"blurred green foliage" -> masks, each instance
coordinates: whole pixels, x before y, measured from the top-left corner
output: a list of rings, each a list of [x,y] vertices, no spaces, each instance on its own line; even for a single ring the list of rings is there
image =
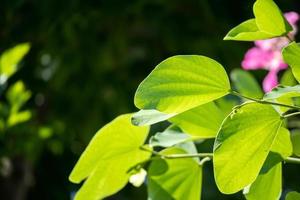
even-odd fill
[[[252,1],[190,0],[134,0],[130,1],[114,0],[107,1],[101,0],[65,0],[1,0],[0,13],[0,48],[1,52],[23,42],[28,42],[32,45],[30,52],[23,61],[19,71],[14,74],[13,66],[7,73],[13,75],[6,83],[11,89],[4,89],[0,100],[11,106],[11,102],[18,102],[15,107],[16,113],[7,115],[9,111],[0,103],[1,116],[3,111],[10,120],[0,123],[0,130],[6,122],[11,125],[32,115],[32,119],[28,122],[11,127],[9,137],[1,140],[1,152],[6,155],[10,152],[14,152],[11,157],[20,157],[29,161],[33,168],[34,180],[27,199],[69,199],[70,193],[78,188],[67,181],[67,177],[80,154],[98,129],[119,114],[136,111],[133,104],[133,94],[141,80],[162,60],[175,54],[202,54],[218,60],[229,70],[239,67],[244,53],[253,44],[249,43],[225,42],[221,40],[232,26],[251,17]],[[204,180],[203,199],[216,199],[220,198],[213,181],[210,165],[204,171]],[[145,196],[145,187],[141,190],[128,186],[120,193],[110,199],[127,199],[134,195],[138,200]],[[300,2],[295,0],[288,1],[277,0],[283,11],[299,10]],[[287,175],[288,187],[300,191],[296,180],[300,178],[299,175]],[[266,72],[262,71],[253,72],[260,83]],[[0,59],[0,71],[3,72],[2,63],[7,62]],[[298,166],[289,166],[287,170],[292,170]],[[203,149],[208,146],[209,141],[203,144]],[[14,95],[20,91],[23,95]],[[25,108],[20,107],[26,102]],[[235,199],[231,195],[228,199]],[[10,147],[5,150],[3,146]]]

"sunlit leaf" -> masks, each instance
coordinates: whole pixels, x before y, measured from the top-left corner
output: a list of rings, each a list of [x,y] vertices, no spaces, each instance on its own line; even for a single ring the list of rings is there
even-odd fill
[[[291,192],[289,192],[286,196],[285,200],[300,200],[300,193],[293,191]]]
[[[17,65],[25,55],[26,55],[30,48],[30,45],[27,43],[22,43],[24,44],[20,44],[8,50],[7,50],[1,55],[0,60],[0,84],[1,84],[5,83],[8,78],[14,74],[17,70]]]
[[[159,111],[155,110],[151,109],[153,110],[141,110],[134,114],[133,115],[132,120],[131,118],[132,124],[133,124],[137,126],[150,125],[163,121],[164,121],[174,116],[174,114],[169,114],[163,113]]]
[[[83,179],[88,178],[87,179],[81,188],[77,193],[75,199],[80,200],[95,200],[104,198],[118,191],[126,185],[130,176],[129,169],[139,163],[144,161],[149,158],[150,153],[140,150],[140,147],[144,142],[148,134],[149,127],[145,126],[141,127],[133,126],[130,122],[131,114],[125,114],[127,115],[122,115],[111,122],[99,130],[93,138],[88,146],[81,156],[73,170],[69,178],[72,182],[77,183],[81,182]]]
[[[202,167],[192,158],[183,158],[179,159],[158,159],[151,162],[148,173],[149,177],[148,181],[148,192],[149,200],[162,200],[180,199],[191,200],[200,199],[201,194],[202,176]],[[163,150],[161,153],[165,155],[174,154],[185,154],[185,151],[179,148],[174,147],[169,149]]]
[[[208,103],[184,112],[174,117],[169,119],[169,121],[179,127],[186,133],[193,136],[196,136],[200,138],[211,138],[215,137],[221,124],[225,117],[225,113],[213,102]]]
[[[300,157],[300,130],[298,129],[294,130],[293,129],[291,136],[292,143],[293,147],[293,152],[295,155]]]
[[[223,96],[229,93],[230,85],[227,75],[223,67],[217,62],[205,56],[189,55],[180,55],[171,57],[158,64],[154,70],[149,75],[139,86],[135,95],[135,105],[141,109],[154,109],[167,114],[178,114],[203,104],[210,102]]]
[[[215,141],[214,150],[214,160],[213,158],[215,179],[218,187],[221,192],[228,194],[237,192],[253,182],[256,178],[266,159],[271,148],[272,144],[276,137],[282,122],[279,114],[274,110],[272,106],[255,103],[247,103],[227,117],[224,121]]]
[[[277,200],[280,198],[282,185],[282,163],[278,163],[267,172],[265,173],[261,173],[252,184],[244,189],[244,194],[247,200],[257,200],[261,199],[268,200]]]
[[[298,44],[294,42],[291,43],[283,49],[282,53],[284,61],[289,65],[291,69],[293,74],[298,82],[300,82],[300,48],[299,44]]]

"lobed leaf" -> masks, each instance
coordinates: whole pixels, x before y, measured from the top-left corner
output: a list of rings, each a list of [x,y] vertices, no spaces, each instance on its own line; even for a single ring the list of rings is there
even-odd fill
[[[280,115],[269,105],[259,104],[254,102],[252,103],[244,104],[243,106],[234,112],[225,119],[215,141],[214,150],[214,159],[213,159],[215,179],[219,190],[223,193],[229,194],[237,192],[253,182],[258,175],[268,155],[282,122]]]

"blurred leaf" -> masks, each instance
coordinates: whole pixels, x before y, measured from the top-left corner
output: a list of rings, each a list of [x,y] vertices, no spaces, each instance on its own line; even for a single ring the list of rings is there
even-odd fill
[[[277,200],[280,198],[282,185],[282,163],[278,163],[273,167],[266,173],[259,174],[259,175],[254,182],[250,186],[245,188],[243,192],[247,200],[256,200],[260,199],[269,200]]]
[[[95,135],[75,166],[69,178],[73,183],[78,183],[87,177],[88,178],[76,195],[75,199],[94,200],[101,199],[113,194],[126,185],[130,176],[128,170],[132,167],[141,162],[146,160],[150,157],[150,153],[145,151],[140,150],[140,147],[144,142],[148,134],[149,127],[145,126],[141,127],[133,126],[130,122],[132,115],[130,114],[126,114],[118,117],[98,131]]]
[[[284,61],[289,65],[291,69],[294,76],[299,83],[300,81],[300,45],[295,42],[293,42],[291,43],[283,49],[282,53]]]
[[[21,81],[19,81],[15,83],[7,90],[6,97],[8,101],[12,108],[11,107],[12,112],[16,112],[29,100],[31,96],[31,92],[28,90],[26,90],[24,83]]]
[[[221,97],[229,93],[230,85],[227,75],[223,67],[217,62],[207,57],[194,55],[181,55],[168,58],[156,66],[156,67],[139,86],[135,95],[135,105],[141,109],[155,109],[168,114],[178,114],[195,107],[212,101]]]
[[[280,80],[280,84],[286,86],[293,86],[297,85],[297,81],[293,75],[292,71],[289,67],[288,69],[284,71],[282,76]]]
[[[293,152],[295,155],[300,157],[300,130],[296,129],[297,130],[293,130],[291,136],[292,143],[293,147]]]
[[[161,159],[153,160],[150,165],[148,173],[149,177],[148,190],[149,200],[165,200],[178,199],[193,200],[201,198],[202,172],[202,167],[192,158],[185,158],[183,159],[167,159],[165,160]],[[185,154],[186,152],[179,148],[173,147],[162,151],[161,154],[165,155],[176,154]]]
[[[285,200],[300,200],[300,193],[293,191],[291,192],[289,192],[286,196]]]
[[[14,126],[20,123],[26,122],[27,121],[31,118],[32,114],[31,116],[31,111],[27,110],[19,112],[13,112],[10,114],[8,119],[7,122],[8,127]]]
[[[168,120],[173,123],[181,129],[186,133],[192,136],[196,136],[200,138],[213,138],[216,136],[218,129],[219,131],[220,126],[226,115],[220,109],[214,102],[210,102],[199,106],[190,110],[184,112]]]
[[[234,84],[234,86],[238,92],[246,96],[257,98],[261,98],[263,95],[261,88],[256,80],[252,75],[252,74],[247,71],[239,69],[235,69],[231,72],[230,77]]]
[[[159,122],[164,121],[174,116],[174,114],[166,114],[156,110],[141,110],[136,113],[134,113],[132,118],[131,120],[132,124],[136,125],[137,126],[151,125]]]
[[[214,150],[214,157],[213,161],[214,165],[214,170],[216,183],[219,189],[222,193],[229,194],[237,192],[253,182],[256,178],[266,159],[280,127],[282,122],[280,115],[269,105],[266,105],[255,103],[249,103],[244,105],[234,112],[225,119],[215,141]]]
[[[14,74],[17,70],[17,65],[28,52],[30,48],[30,47],[29,43],[22,43],[24,44],[20,44],[8,50],[7,50],[1,55],[0,60],[0,85],[4,84],[8,78]]]

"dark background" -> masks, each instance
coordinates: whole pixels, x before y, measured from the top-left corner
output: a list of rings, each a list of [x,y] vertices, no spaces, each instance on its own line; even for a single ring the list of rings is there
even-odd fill
[[[199,54],[208,56],[215,59],[223,64],[228,72],[232,69],[240,67],[240,63],[246,50],[254,44],[225,41],[221,40],[231,28],[241,22],[252,17],[252,5],[254,1],[218,0],[105,0],[0,0],[0,51],[4,50],[22,42],[30,42],[32,46],[31,50],[23,61],[21,70],[13,77],[11,81],[22,79],[34,95],[26,106],[34,110],[34,116],[30,122],[30,127],[41,125],[51,128],[51,135],[45,139],[38,139],[34,132],[21,139],[22,145],[29,144],[28,151],[19,151],[9,156],[18,163],[28,163],[33,174],[27,199],[35,200],[54,200],[69,199],[71,192],[79,187],[70,183],[67,178],[72,168],[87,144],[96,131],[119,114],[136,111],[133,102],[133,95],[138,85],[159,62],[170,56],[180,54]],[[239,195],[233,196],[222,196],[216,189],[211,172],[211,165],[206,165],[204,173],[203,199],[240,199]],[[134,189],[131,185],[127,187],[111,199],[146,199],[146,192],[145,188]],[[292,176],[288,171],[298,169],[294,165],[285,165],[285,187],[300,191],[299,174]],[[296,0],[284,1],[276,1],[283,11],[288,11],[292,10],[300,12],[300,2]],[[258,71],[253,73],[260,82],[266,71]],[[16,191],[13,186],[8,189],[8,193]],[[20,176],[16,175],[13,180],[17,183]],[[1,151],[6,147],[2,144]]]

